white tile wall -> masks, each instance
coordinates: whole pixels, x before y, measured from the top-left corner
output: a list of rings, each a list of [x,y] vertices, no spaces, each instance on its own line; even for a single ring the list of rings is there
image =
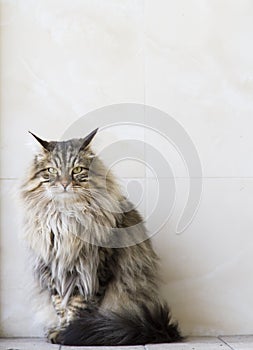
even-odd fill
[[[115,0],[105,3],[98,0],[94,1],[63,1],[59,2],[41,1],[35,2],[27,0],[15,3],[10,1],[2,2],[1,53],[3,90],[2,88],[2,132],[2,166],[1,171],[2,177],[17,177],[16,169],[22,167],[25,160],[31,157],[24,146],[31,139],[26,131],[31,130],[45,138],[51,139],[60,137],[72,123],[89,111],[109,104],[125,102],[144,102],[144,78],[142,29],[143,25],[143,0],[131,0],[128,6],[123,0],[119,1]],[[17,135],[18,143],[23,146],[17,148]],[[17,155],[14,160],[13,154]]]
[[[58,139],[68,135],[79,137],[100,125],[101,131],[93,145],[104,157],[106,162],[122,180],[123,188],[129,186],[130,196],[144,216],[151,236],[164,222],[163,227],[153,237],[154,244],[161,259],[161,269],[165,283],[163,291],[184,333],[194,335],[243,334],[253,333],[252,307],[253,277],[252,251],[253,163],[251,159],[253,148],[252,134],[253,52],[251,43],[253,30],[253,3],[249,0],[181,0],[177,1],[169,0],[107,0],[39,1],[22,0],[18,1],[1,1],[1,175],[1,240],[0,309],[1,333],[6,336],[42,336],[42,326],[35,326],[27,292],[25,250],[18,237],[21,231],[20,209],[13,198],[17,184],[32,156],[31,146],[34,142],[26,131],[30,130],[47,139]],[[105,107],[117,103],[145,103],[160,109],[180,123],[195,145],[203,168],[203,194],[197,214],[192,222],[183,233],[177,235],[177,224],[187,199],[189,183],[187,170],[176,149],[157,132],[133,124],[134,120],[140,124],[150,121],[144,108],[124,105]],[[112,152],[103,153],[104,148],[118,141],[117,147],[112,148]],[[163,166],[163,157],[173,173]],[[126,119],[131,120],[130,126],[121,124]],[[137,159],[126,159],[128,155],[138,155]],[[129,147],[123,141],[129,139],[133,141]],[[112,121],[119,124],[107,128]],[[140,200],[142,187],[145,196]],[[103,106],[107,113],[100,113]],[[90,111],[88,117],[80,118]]]
[[[21,211],[18,205],[17,196],[18,182],[14,180],[1,180],[1,194],[0,198],[1,206],[1,244],[0,248],[1,258],[1,283],[0,285],[1,311],[0,315],[1,319],[1,334],[8,336],[13,336],[38,335],[42,335],[42,327],[35,323],[34,312],[30,298],[32,294],[31,287],[31,283],[30,275],[26,258],[26,250],[21,238],[22,234],[21,225]]]
[[[253,166],[249,156],[253,150],[253,146],[251,134],[252,116],[253,66],[253,52],[250,48],[253,26],[251,19],[253,8],[253,1],[244,1],[240,2],[227,0],[214,0],[200,1],[196,0],[164,1],[159,1],[146,0],[145,5],[146,54],[146,103],[162,109],[181,123],[193,140],[198,150],[202,162],[204,176],[242,177],[253,176]]]
[[[161,268],[165,283],[163,291],[171,305],[174,312],[178,319],[185,334],[230,334],[243,333],[248,334],[252,333],[252,314],[248,311],[253,307],[252,298],[253,286],[252,282],[253,266],[251,261],[252,251],[252,230],[253,222],[251,210],[253,203],[253,179],[204,179],[204,190],[199,210],[192,224],[181,234],[175,234],[177,221],[184,203],[183,192],[187,186],[186,179],[177,179],[176,203],[174,212],[166,225],[152,238],[161,258]],[[155,219],[159,221],[159,216]]]

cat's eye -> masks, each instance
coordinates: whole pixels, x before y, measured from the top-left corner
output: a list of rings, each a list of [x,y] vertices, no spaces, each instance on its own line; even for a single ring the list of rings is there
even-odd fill
[[[49,169],[48,167],[48,172],[52,174],[57,174],[58,171],[56,171],[58,170],[52,167],[50,167]]]
[[[82,172],[83,168],[79,166],[77,167],[75,167],[72,172],[74,173],[72,174],[78,174]]]

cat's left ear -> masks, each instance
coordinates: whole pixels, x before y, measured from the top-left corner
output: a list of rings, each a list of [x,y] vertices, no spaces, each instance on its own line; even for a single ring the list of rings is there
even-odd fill
[[[83,139],[83,142],[81,148],[80,146],[80,151],[83,150],[88,147],[90,143],[96,134],[98,130],[98,128],[97,128],[94,130]]]

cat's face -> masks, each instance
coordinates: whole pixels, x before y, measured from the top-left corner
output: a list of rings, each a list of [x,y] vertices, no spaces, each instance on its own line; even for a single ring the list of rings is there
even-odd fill
[[[43,147],[40,153],[36,155],[34,162],[34,175],[33,182],[36,183],[35,191],[44,192],[45,195],[55,199],[72,198],[82,192],[89,187],[90,165],[94,156],[89,147],[89,145],[97,130],[95,130],[84,139],[73,139],[68,141],[56,142],[49,142],[39,139],[37,136],[33,135]]]

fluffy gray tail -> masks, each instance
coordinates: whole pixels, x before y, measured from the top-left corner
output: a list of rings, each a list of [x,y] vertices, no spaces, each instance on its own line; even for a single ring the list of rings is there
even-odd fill
[[[163,343],[180,341],[182,339],[176,323],[171,323],[169,311],[167,307],[158,305],[155,310],[150,311],[145,305],[141,305],[141,316],[125,311],[119,314],[111,312],[103,312],[96,310],[90,311],[86,310],[79,318],[75,320],[62,330],[57,338],[57,343],[66,345],[87,346],[99,346],[106,345],[110,346],[119,345],[143,345],[149,343]]]

